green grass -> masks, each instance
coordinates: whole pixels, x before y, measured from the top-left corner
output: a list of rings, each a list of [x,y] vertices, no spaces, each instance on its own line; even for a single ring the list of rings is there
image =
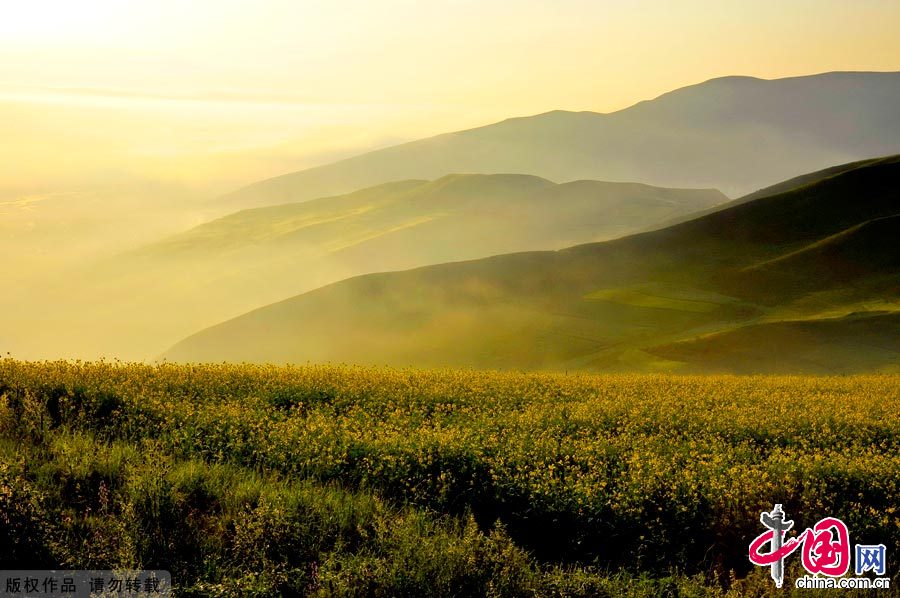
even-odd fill
[[[691,289],[680,288],[674,286],[668,288],[661,285],[644,284],[638,285],[597,290],[585,296],[586,299],[598,300],[625,305],[632,305],[640,307],[692,312],[707,313],[717,309],[720,305],[736,301],[735,299],[708,292]]]
[[[427,371],[335,367],[151,366],[102,363],[26,363],[2,359],[0,363],[0,559],[7,568],[165,568],[171,570],[180,595],[733,596],[778,595],[765,570],[752,568],[745,555],[749,541],[759,533],[759,512],[780,501],[801,527],[829,514],[845,519],[857,541],[900,546],[900,522],[896,511],[900,380],[895,376],[814,378],[782,377],[567,376],[443,370]],[[797,576],[797,562],[790,561],[789,576]]]
[[[703,369],[746,373],[760,370],[787,373],[800,369],[821,374],[832,374],[850,371],[865,371],[891,373],[900,373],[900,312],[883,312],[873,311],[849,314],[833,318],[812,318],[759,323],[650,348],[649,353],[664,359],[700,364]],[[787,362],[783,358],[784,353],[791,356]]]

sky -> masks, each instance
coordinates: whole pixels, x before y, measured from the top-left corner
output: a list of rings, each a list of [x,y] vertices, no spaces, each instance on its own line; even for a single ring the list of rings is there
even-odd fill
[[[545,1],[475,0],[254,0],[130,0],[0,0],[0,200],[102,184],[165,184],[210,196],[261,179],[402,141],[555,109],[614,111],[665,92],[715,77],[736,74],[772,78],[837,70],[900,70],[900,2],[889,0],[717,0]]]

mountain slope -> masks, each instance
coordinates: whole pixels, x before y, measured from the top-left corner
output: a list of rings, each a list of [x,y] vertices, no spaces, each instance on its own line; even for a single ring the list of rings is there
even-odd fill
[[[60,324],[51,328],[55,346],[100,346],[103,350],[84,356],[114,355],[131,358],[150,358],[184,335],[260,306],[352,276],[532,249],[555,249],[582,242],[607,239],[639,231],[677,215],[684,215],[728,200],[719,191],[666,189],[643,185],[582,181],[559,185],[538,177],[523,175],[449,175],[434,181],[411,180],[388,183],[342,196],[242,211],[207,223],[122,256],[78,275],[79,284],[75,289],[65,281],[46,295],[67,297],[51,314]]]
[[[900,312],[851,314],[842,317],[752,324],[698,338],[652,348],[651,353],[664,359],[703,364],[707,370],[746,373],[762,371],[773,373],[792,373],[798,371],[819,374],[833,374],[854,371],[879,370],[887,364],[900,364]]]
[[[451,172],[488,173],[506,172],[531,174],[561,182],[583,179],[640,182],[670,187],[717,188],[734,197],[794,175],[849,161],[900,152],[900,119],[896,118],[896,106],[900,104],[900,73],[841,72],[764,81],[749,77],[726,77],[679,89],[612,114],[554,111],[394,146],[330,164],[259,182],[223,198],[225,206],[254,207],[338,194],[393,180],[437,178]]]
[[[812,183],[738,205],[665,229],[553,252],[531,252],[350,279],[258,310],[188,337],[164,356],[174,360],[322,361],[329,360],[406,365],[466,365],[492,367],[626,369],[741,369],[737,363],[714,364],[701,350],[671,350],[672,344],[730,331],[742,326],[790,322],[838,319],[823,326],[845,346],[866,346],[865,334],[880,327],[859,326],[856,319],[839,320],[852,312],[900,312],[900,269],[894,243],[900,209],[900,157],[894,156],[846,169],[834,175],[811,177]],[[862,367],[860,358],[839,362],[840,350],[792,361],[791,344],[785,344],[749,370],[766,372],[772,363],[781,363],[780,371],[842,371]],[[891,369],[900,366],[888,347],[863,369]],[[752,342],[754,334],[717,336],[736,346]],[[900,334],[895,316],[885,317],[880,334]]]
[[[341,196],[242,211],[205,224],[142,249],[137,255],[181,262],[208,257],[238,259],[255,253],[265,262],[317,255],[321,262],[309,265],[323,270],[340,266],[343,271],[388,270],[531,249],[557,249],[581,242],[609,239],[638,231],[674,217],[680,217],[727,202],[727,197],[715,190],[664,189],[640,184],[579,181],[558,185],[538,177],[523,175],[448,175],[432,182],[411,180],[386,184]]]

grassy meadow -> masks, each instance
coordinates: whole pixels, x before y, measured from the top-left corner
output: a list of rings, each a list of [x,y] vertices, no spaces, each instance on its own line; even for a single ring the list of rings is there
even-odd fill
[[[181,595],[722,596],[776,594],[767,570],[751,568],[746,547],[762,530],[758,514],[779,501],[801,529],[828,515],[845,520],[853,542],[885,543],[891,556],[900,545],[900,375],[830,377],[605,375],[388,369],[341,366],[149,365],[102,362],[23,362],[0,359],[0,559],[6,567],[130,568],[168,568]],[[788,579],[793,581],[800,558],[788,559]]]

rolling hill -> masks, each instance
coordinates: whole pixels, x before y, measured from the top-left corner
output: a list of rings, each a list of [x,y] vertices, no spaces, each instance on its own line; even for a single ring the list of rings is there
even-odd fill
[[[680,224],[603,243],[591,243],[557,251],[527,252],[350,279],[262,308],[195,334],[176,345],[163,357],[178,361],[245,361],[276,362],[337,361],[401,365],[616,370],[833,372],[900,370],[900,265],[896,241],[900,234],[900,157],[893,156],[814,174],[762,196]]]
[[[388,183],[340,196],[241,211],[194,228],[139,250],[135,255],[184,261],[212,256],[234,260],[247,253],[259,253],[265,261],[319,254],[321,269],[394,269],[534,249],[557,249],[586,241],[605,240],[646,229],[674,217],[682,217],[729,201],[721,192],[711,189],[668,189],[639,184],[583,180],[560,184],[530,175],[481,175],[449,174],[433,181],[409,180]]]
[[[525,173],[563,182],[584,179],[639,182],[668,187],[717,188],[734,197],[795,175],[840,163],[900,152],[900,119],[896,118],[900,97],[900,73],[836,72],[768,81],[749,77],[724,77],[680,89],[613,113],[555,111],[530,117],[514,118],[479,128],[446,134],[383,149],[325,165],[259,182],[221,198],[221,205],[232,208],[263,206],[344,193],[394,180],[434,179],[452,172],[485,173]]]
[[[336,197],[242,211],[204,224],[98,264],[88,264],[76,273],[68,271],[39,293],[53,305],[35,305],[33,309],[18,308],[23,336],[34,343],[51,343],[63,354],[84,358],[111,355],[132,359],[153,358],[180,337],[258,307],[352,276],[533,249],[556,249],[579,243],[613,238],[657,226],[663,221],[727,201],[719,191],[668,189],[632,184],[580,181],[559,185],[538,177],[521,175],[449,175],[433,181],[411,180],[394,182]],[[52,337],[42,339],[41,329]]]

